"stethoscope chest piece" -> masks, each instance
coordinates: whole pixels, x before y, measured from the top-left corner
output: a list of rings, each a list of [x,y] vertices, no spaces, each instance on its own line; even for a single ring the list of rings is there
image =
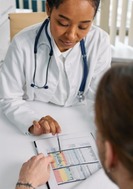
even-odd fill
[[[79,91],[77,95],[77,97],[79,101],[80,102],[84,101],[85,97],[82,91]]]

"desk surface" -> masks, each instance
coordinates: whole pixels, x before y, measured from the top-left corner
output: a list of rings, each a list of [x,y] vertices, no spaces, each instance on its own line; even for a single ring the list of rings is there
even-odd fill
[[[8,121],[6,117],[2,114],[1,109],[0,111],[0,147],[1,151],[0,160],[0,188],[7,189],[14,189],[22,163],[28,159],[35,154],[35,150],[34,150],[32,141],[33,141],[38,138],[44,137],[45,135],[39,137],[31,136],[27,136],[21,133],[13,124]],[[41,103],[39,102],[29,102],[29,104],[33,109],[37,109],[41,117],[45,115],[50,115],[54,117],[62,127],[62,133],[74,132],[81,131],[88,131],[94,127],[90,120],[94,118],[90,112],[88,117],[88,112],[86,108],[84,105],[66,108],[62,107],[59,107],[54,105]]]
[[[33,146],[33,141],[39,138],[45,137],[47,135],[38,136],[40,137],[31,136],[27,136],[23,134],[11,123],[5,118],[0,109],[0,148],[1,152],[0,159],[0,188],[3,189],[14,189],[15,187],[16,181],[18,180],[18,176],[22,163],[26,161],[32,156],[36,154],[35,150]],[[94,131],[95,125],[94,127],[93,115],[92,111],[88,111],[86,106],[84,105],[66,108],[64,107],[59,107],[51,104],[47,104],[38,102],[29,102],[29,105],[34,109],[38,111],[41,117],[45,115],[50,115],[57,120],[62,128],[62,133],[67,133],[80,131],[81,132],[83,131],[87,132]],[[46,187],[47,186],[42,186],[38,188],[41,189],[45,189]],[[92,189],[94,188],[89,188]]]

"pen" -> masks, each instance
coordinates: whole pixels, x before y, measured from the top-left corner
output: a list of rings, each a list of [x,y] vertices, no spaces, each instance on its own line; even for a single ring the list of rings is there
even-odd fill
[[[38,153],[38,151],[37,146],[35,141],[34,140],[34,144],[36,151],[37,155]],[[49,186],[48,180],[46,183],[47,189],[50,189],[50,184]]]
[[[47,189],[50,189],[50,184],[49,186],[48,180],[46,183]]]
[[[35,151],[36,149],[36,154],[38,154],[38,151],[37,146],[35,141],[34,140]]]
[[[61,154],[61,147],[59,137],[58,133],[57,135],[57,139],[58,143],[59,151]]]

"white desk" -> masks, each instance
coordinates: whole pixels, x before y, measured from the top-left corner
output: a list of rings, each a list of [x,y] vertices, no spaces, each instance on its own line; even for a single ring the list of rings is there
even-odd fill
[[[27,136],[23,135],[20,131],[7,120],[4,115],[0,111],[0,189],[14,189],[22,163],[28,159],[35,154],[35,151],[32,142],[33,141],[38,138],[44,137],[44,135],[39,137],[31,136]],[[67,132],[80,131],[84,131],[88,132],[94,128],[93,121],[93,115],[90,110],[90,112],[88,112],[85,106],[79,106],[66,108],[38,102],[30,102],[29,104],[35,109],[37,108],[39,113],[41,117],[48,114],[52,116],[58,121],[62,128],[63,133]],[[40,187],[39,188],[43,189],[47,187],[44,186]],[[94,188],[89,188],[92,189]]]

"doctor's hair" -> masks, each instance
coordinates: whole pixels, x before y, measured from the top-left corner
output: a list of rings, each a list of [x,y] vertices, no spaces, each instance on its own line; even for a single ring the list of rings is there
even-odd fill
[[[54,8],[58,9],[58,8],[60,5],[61,4],[66,0],[47,0],[47,2],[49,6],[51,9],[52,10]],[[95,15],[96,15],[100,2],[100,0],[88,0],[86,1],[90,2],[93,7],[94,7],[95,11]]]
[[[128,64],[126,63],[125,65],[121,64],[121,65],[112,66],[112,68],[106,72],[99,83],[96,95],[95,108],[96,117],[95,118],[97,126],[98,129],[101,134],[103,141],[108,140],[112,144],[113,148],[116,153],[118,157],[118,158],[131,175],[133,176],[133,64]]]

